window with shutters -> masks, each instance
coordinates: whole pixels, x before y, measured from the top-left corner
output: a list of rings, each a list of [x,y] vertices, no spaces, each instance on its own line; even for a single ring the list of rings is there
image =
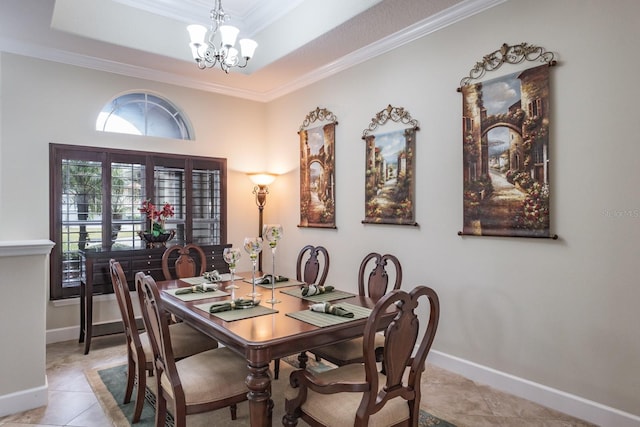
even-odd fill
[[[144,199],[159,205],[170,202],[176,214],[166,222],[166,228],[176,230],[176,236],[172,242],[182,244],[191,242],[202,245],[226,243],[226,159],[174,155],[102,148],[50,144],[51,221],[50,228],[51,239],[56,243],[51,256],[51,300],[78,296],[81,273],[79,251],[88,248],[122,248],[141,249],[146,246],[137,233],[148,228],[147,218],[139,210]]]

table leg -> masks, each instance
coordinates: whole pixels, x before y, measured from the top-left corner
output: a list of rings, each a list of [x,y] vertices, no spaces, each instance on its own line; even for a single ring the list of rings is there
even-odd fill
[[[93,303],[92,292],[93,291],[89,292],[89,286],[86,291],[85,312],[85,329],[84,352],[85,355],[89,353],[90,349],[91,342],[92,336],[92,321]]]
[[[270,427],[272,424],[272,418],[273,402],[270,397],[271,393],[271,379],[268,371],[269,367],[268,363],[256,363],[248,362],[249,373],[246,379],[246,384],[249,390],[248,395],[250,418],[250,423],[251,427]]]
[[[85,330],[86,326],[85,321],[85,302],[86,298],[85,291],[85,284],[81,280],[80,287],[80,324],[79,343],[83,343],[85,339]]]

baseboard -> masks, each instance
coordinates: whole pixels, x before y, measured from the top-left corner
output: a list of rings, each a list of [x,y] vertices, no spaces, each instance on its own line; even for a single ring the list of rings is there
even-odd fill
[[[75,340],[79,340],[80,326],[74,326],[70,327],[48,330],[46,332],[46,344],[50,344],[60,342]]]
[[[620,427],[640,427],[640,416],[625,412],[593,401],[515,376],[453,356],[437,351],[431,350],[428,357],[428,361],[437,366],[475,381],[505,392],[534,402],[544,406],[603,427],[613,426]]]
[[[46,380],[44,385],[39,387],[12,393],[6,395],[0,396],[0,417],[2,417],[13,414],[41,407],[48,404],[48,384]]]

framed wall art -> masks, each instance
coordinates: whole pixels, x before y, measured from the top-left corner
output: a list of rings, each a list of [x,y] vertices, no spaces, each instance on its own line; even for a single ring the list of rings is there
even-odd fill
[[[498,50],[484,57],[461,82],[460,91],[463,97],[462,120],[463,176],[463,230],[460,235],[558,238],[550,233],[550,172],[549,128],[551,124],[549,75],[550,66],[556,64],[553,53],[547,52],[542,48],[524,43],[514,46],[504,45]],[[506,63],[515,64],[525,61],[539,61],[545,64],[474,84],[470,82]]]
[[[366,144],[365,175],[365,218],[361,223],[409,225],[417,226],[415,219],[415,161],[416,133],[419,129],[418,123],[404,108],[389,106],[376,114],[362,136]]]
[[[307,115],[298,132],[300,140],[300,222],[299,227],[336,228],[335,209],[335,127],[338,123],[335,115],[330,110],[318,108]]]

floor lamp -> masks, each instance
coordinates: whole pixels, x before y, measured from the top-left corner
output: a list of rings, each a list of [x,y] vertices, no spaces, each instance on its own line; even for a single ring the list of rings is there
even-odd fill
[[[266,201],[266,196],[269,192],[268,187],[275,179],[276,175],[265,173],[253,173],[248,176],[255,185],[253,191],[255,197],[256,205],[258,206],[259,216],[259,231],[258,236],[262,238],[263,220],[263,212]],[[259,253],[258,270],[262,272],[262,252]]]

